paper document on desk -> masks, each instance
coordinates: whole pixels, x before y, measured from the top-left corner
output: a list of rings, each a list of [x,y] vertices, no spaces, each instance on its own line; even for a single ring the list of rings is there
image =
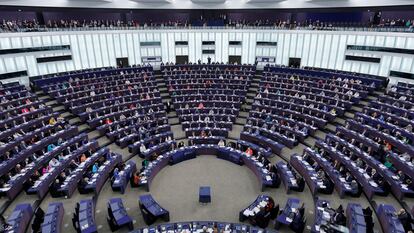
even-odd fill
[[[243,215],[248,216],[253,216],[254,213],[248,209],[246,209],[243,213]]]
[[[368,182],[371,183],[369,184],[375,187],[378,187],[378,185],[373,181]]]
[[[322,218],[323,216],[323,219],[329,220],[330,218],[330,214],[327,212],[323,211]]]
[[[267,202],[263,201],[262,200],[259,204],[259,206],[264,207],[267,205]]]

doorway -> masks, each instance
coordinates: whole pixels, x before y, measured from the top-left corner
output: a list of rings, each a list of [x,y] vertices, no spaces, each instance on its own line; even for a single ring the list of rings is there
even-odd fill
[[[301,64],[301,58],[289,58],[289,67],[298,68],[300,68]]]
[[[234,64],[236,63],[240,65],[241,63],[241,56],[229,56],[229,64]]]
[[[188,64],[188,57],[187,55],[184,55],[180,56],[176,56],[176,64]]]
[[[128,57],[123,57],[121,58],[116,58],[116,61],[117,67],[121,68],[128,67],[129,67],[129,64]]]

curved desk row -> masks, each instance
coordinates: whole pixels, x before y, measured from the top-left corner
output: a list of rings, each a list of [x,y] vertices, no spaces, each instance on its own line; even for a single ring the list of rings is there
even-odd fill
[[[62,232],[63,221],[64,211],[63,203],[59,202],[57,203],[50,203],[44,217],[44,220],[42,224],[42,233],[58,233]]]
[[[302,157],[296,154],[295,154],[291,156],[290,162],[291,166],[297,170],[301,175],[304,179],[308,185],[312,194],[314,195],[319,192],[328,193],[332,193],[327,187],[324,183],[322,179],[318,178],[317,173],[313,167],[306,161],[302,159]]]
[[[108,212],[108,216],[107,220],[111,229],[111,231],[115,231],[121,228],[122,227],[127,226],[129,230],[133,230],[133,221],[131,217],[128,214],[124,206],[121,198],[113,198],[108,201],[107,206]]]
[[[274,200],[270,196],[266,195],[259,195],[254,202],[244,209],[240,211],[239,216],[239,221],[242,222],[248,220],[254,226],[258,226],[263,228],[267,227],[270,220],[276,217],[279,210],[279,205],[275,206]]]
[[[20,233],[24,233],[30,222],[33,215],[33,210],[31,205],[27,203],[23,203],[25,204],[18,204],[13,211],[6,221],[8,226],[7,227],[5,232]]]
[[[208,136],[204,137],[200,136],[190,136],[189,138],[188,136],[189,143],[187,144],[192,145],[209,144],[218,144],[220,140],[224,141],[225,143],[226,139],[227,138],[220,136]]]
[[[363,233],[367,231],[367,226],[365,217],[362,206],[359,204],[353,203],[349,203],[346,210],[347,222],[347,226],[350,230],[351,233]]]
[[[320,154],[317,152],[308,147],[309,148],[305,148],[304,153],[305,153],[310,156],[313,160],[314,161],[318,163],[318,164],[327,175],[332,182],[340,197],[342,200],[346,194],[352,196],[360,196],[357,194],[360,194],[358,186],[352,186],[352,182],[350,182],[346,181],[344,176],[340,174],[338,170],[335,168],[333,164]],[[352,179],[354,180],[354,176]]]
[[[77,203],[75,210],[74,216],[72,220],[74,227],[77,231],[77,232],[84,233],[93,233],[97,232],[97,227],[95,221],[95,204],[93,200],[94,199],[84,199]]]
[[[401,233],[405,232],[404,228],[401,222],[397,216],[395,215],[396,211],[394,207],[390,205],[384,204],[379,204],[379,205],[376,210],[377,214],[383,230],[386,232]]]
[[[75,73],[71,74],[67,72],[64,73],[59,76],[50,76],[45,78],[41,76],[37,79],[33,81],[34,85],[41,87],[47,92],[46,86],[55,85],[59,83],[67,82],[71,79],[79,78],[84,79],[85,75],[87,75],[87,79],[91,79],[96,76],[98,77],[110,75],[116,75],[121,72],[126,73],[134,72],[138,74],[143,71],[152,71],[152,66],[144,66],[142,67],[125,68],[117,69],[109,68],[102,70],[102,68],[89,69],[84,72],[80,73]]]
[[[275,154],[280,155],[282,154],[282,151],[285,146],[284,145],[272,140],[268,138],[257,134],[249,133],[245,131],[242,131],[240,135],[240,139],[248,142],[253,143],[260,146],[264,148],[270,148]]]
[[[43,198],[49,190],[49,188],[59,174],[67,168],[71,162],[73,160],[81,156],[81,154],[91,149],[95,149],[99,146],[97,141],[91,141],[93,142],[88,142],[84,144],[76,150],[69,154],[65,156],[63,160],[58,167],[52,169],[47,173],[43,174],[33,185],[33,186],[28,189],[27,193],[32,194],[36,193],[39,198]],[[70,139],[67,142],[73,141],[75,143],[81,140],[87,139],[87,134],[82,134]],[[60,153],[69,147],[65,146],[63,148],[59,148],[56,154]],[[63,143],[66,144],[68,143]]]
[[[83,162],[79,164],[79,165],[70,175],[70,176],[65,179],[58,191],[64,196],[69,197],[71,196],[78,186],[79,181],[81,180],[83,175],[86,173],[88,168],[94,164],[97,160],[103,156],[105,156],[110,152],[108,148],[105,147],[97,151],[89,157]]]
[[[148,147],[150,142],[156,142],[153,144],[160,142],[165,138],[169,137],[173,138],[173,134],[170,130],[170,126],[161,131],[157,134],[153,134],[149,137],[141,140],[136,141],[133,139],[134,135],[132,134],[128,136],[132,140],[127,140],[127,141],[123,143],[123,145],[120,144],[121,148],[128,145],[128,149],[131,153],[135,154],[139,153],[144,154],[148,154],[146,155],[151,156],[153,153],[146,151],[158,150],[157,147],[159,147],[163,146],[162,143],[152,147]],[[143,143],[147,148],[147,150],[143,152],[140,151],[140,147]]]
[[[304,188],[305,184],[305,183],[302,177],[297,178],[296,173],[295,171],[292,171],[286,163],[282,161],[281,161],[276,164],[276,166],[277,170],[282,182],[286,188],[286,192],[289,194],[291,190],[302,192]]]
[[[129,233],[145,233],[168,232],[203,232],[203,229],[207,229],[208,232],[213,232],[213,230],[216,226],[218,232],[238,232],[261,233],[276,233],[277,231],[272,230],[268,229],[264,229],[247,225],[238,223],[219,222],[209,221],[196,221],[192,222],[183,222],[164,224],[156,226],[145,228],[138,229]]]
[[[371,177],[369,175],[365,170],[358,168],[352,160],[347,156],[343,153],[338,150],[334,149],[333,147],[326,143],[317,140],[316,145],[319,147],[324,149],[332,158],[337,160],[341,162],[351,173],[357,180],[360,184],[364,192],[370,201],[374,195],[378,195],[383,196],[387,195],[387,193],[382,186],[381,186]],[[345,140],[329,133],[326,137],[326,141],[329,143],[333,142],[337,142],[342,146],[349,149],[356,155],[362,150],[350,144]]]
[[[122,156],[118,154],[111,154],[112,156],[100,166],[97,173],[93,174],[92,178],[88,181],[88,183],[85,188],[87,190],[93,191],[95,194],[99,193],[101,189],[105,183],[108,177],[115,167],[122,162]]]
[[[146,194],[148,195],[141,195],[139,198],[139,207],[143,216],[144,220],[148,226],[155,222],[158,218],[162,218],[163,220],[168,222],[170,220],[169,211],[161,207],[153,198],[150,194]]]
[[[145,186],[148,191],[153,178],[154,178],[159,171],[169,164],[171,165],[195,158],[199,155],[215,155],[219,158],[241,165],[245,164],[250,169],[251,169],[258,179],[262,190],[266,187],[273,187],[277,181],[272,177],[270,172],[265,168],[263,164],[256,160],[256,158],[247,156],[241,151],[228,147],[223,147],[216,145],[194,145],[196,146],[183,147],[166,153],[157,157],[158,158],[150,163],[141,174],[141,178],[139,186]]]
[[[119,191],[123,194],[125,191],[125,189],[134,173],[135,173],[137,169],[136,167],[136,163],[133,161],[131,160],[126,163],[125,168],[121,171],[119,171],[119,175],[112,181],[112,190],[115,191]]]
[[[261,155],[267,158],[271,158],[274,157],[274,153],[273,155],[272,152],[271,148],[267,147],[266,148],[266,149],[254,143],[253,143],[239,139],[237,142],[237,144],[240,148],[241,146],[241,150],[244,151],[249,147],[255,152],[260,152]]]

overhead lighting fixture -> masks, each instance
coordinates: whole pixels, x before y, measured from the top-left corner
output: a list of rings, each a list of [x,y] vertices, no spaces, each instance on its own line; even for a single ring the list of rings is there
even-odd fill
[[[201,3],[205,4],[210,3],[223,3],[227,1],[225,0],[191,0],[192,2],[197,3]]]
[[[141,3],[169,3],[172,1],[170,0],[129,0],[131,1]]]
[[[282,2],[287,0],[248,0],[249,3],[269,3]]]

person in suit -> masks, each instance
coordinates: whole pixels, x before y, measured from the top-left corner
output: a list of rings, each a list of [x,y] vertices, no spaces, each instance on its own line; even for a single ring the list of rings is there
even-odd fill
[[[167,101],[166,104],[166,109],[167,113],[170,113],[171,111],[171,105],[170,101]]]
[[[113,172],[112,181],[113,182],[118,179],[119,179],[120,175],[119,174],[119,169],[117,168],[115,168]]]
[[[397,175],[400,181],[404,183],[406,182],[406,176],[400,169],[397,173]]]
[[[412,231],[412,226],[410,225],[414,222],[413,221],[410,214],[405,211],[405,209],[400,209],[396,214],[398,218],[403,226],[405,231],[407,232]]]
[[[83,180],[82,178],[78,185],[78,189],[81,194],[83,194],[87,193],[86,187],[88,184],[89,179],[88,177],[84,177]]]
[[[371,171],[371,177],[374,181],[378,183],[380,181],[381,177],[376,171],[377,170],[373,169]]]
[[[62,173],[58,176],[57,180],[59,180],[59,183],[63,183],[66,179],[66,175],[65,172],[60,172]]]
[[[56,197],[60,196],[60,192],[58,190],[60,189],[61,185],[61,183],[59,179],[56,179],[54,183],[53,181],[51,188],[50,187],[50,192],[52,197]]]
[[[302,215],[298,213],[299,214],[295,214],[293,218],[291,223],[290,223],[289,227],[292,231],[297,232],[297,233],[302,232],[301,229],[303,230],[303,224],[304,226],[303,217]]]
[[[346,182],[352,182],[353,178],[351,174],[348,172],[346,172],[346,174],[345,178]]]
[[[333,185],[331,181],[326,177],[323,177],[322,179],[323,185],[327,188],[322,189],[321,192],[321,193],[330,194],[333,190]]]
[[[342,205],[341,204],[335,212],[332,218],[333,222],[338,225],[346,226],[346,219]]]

